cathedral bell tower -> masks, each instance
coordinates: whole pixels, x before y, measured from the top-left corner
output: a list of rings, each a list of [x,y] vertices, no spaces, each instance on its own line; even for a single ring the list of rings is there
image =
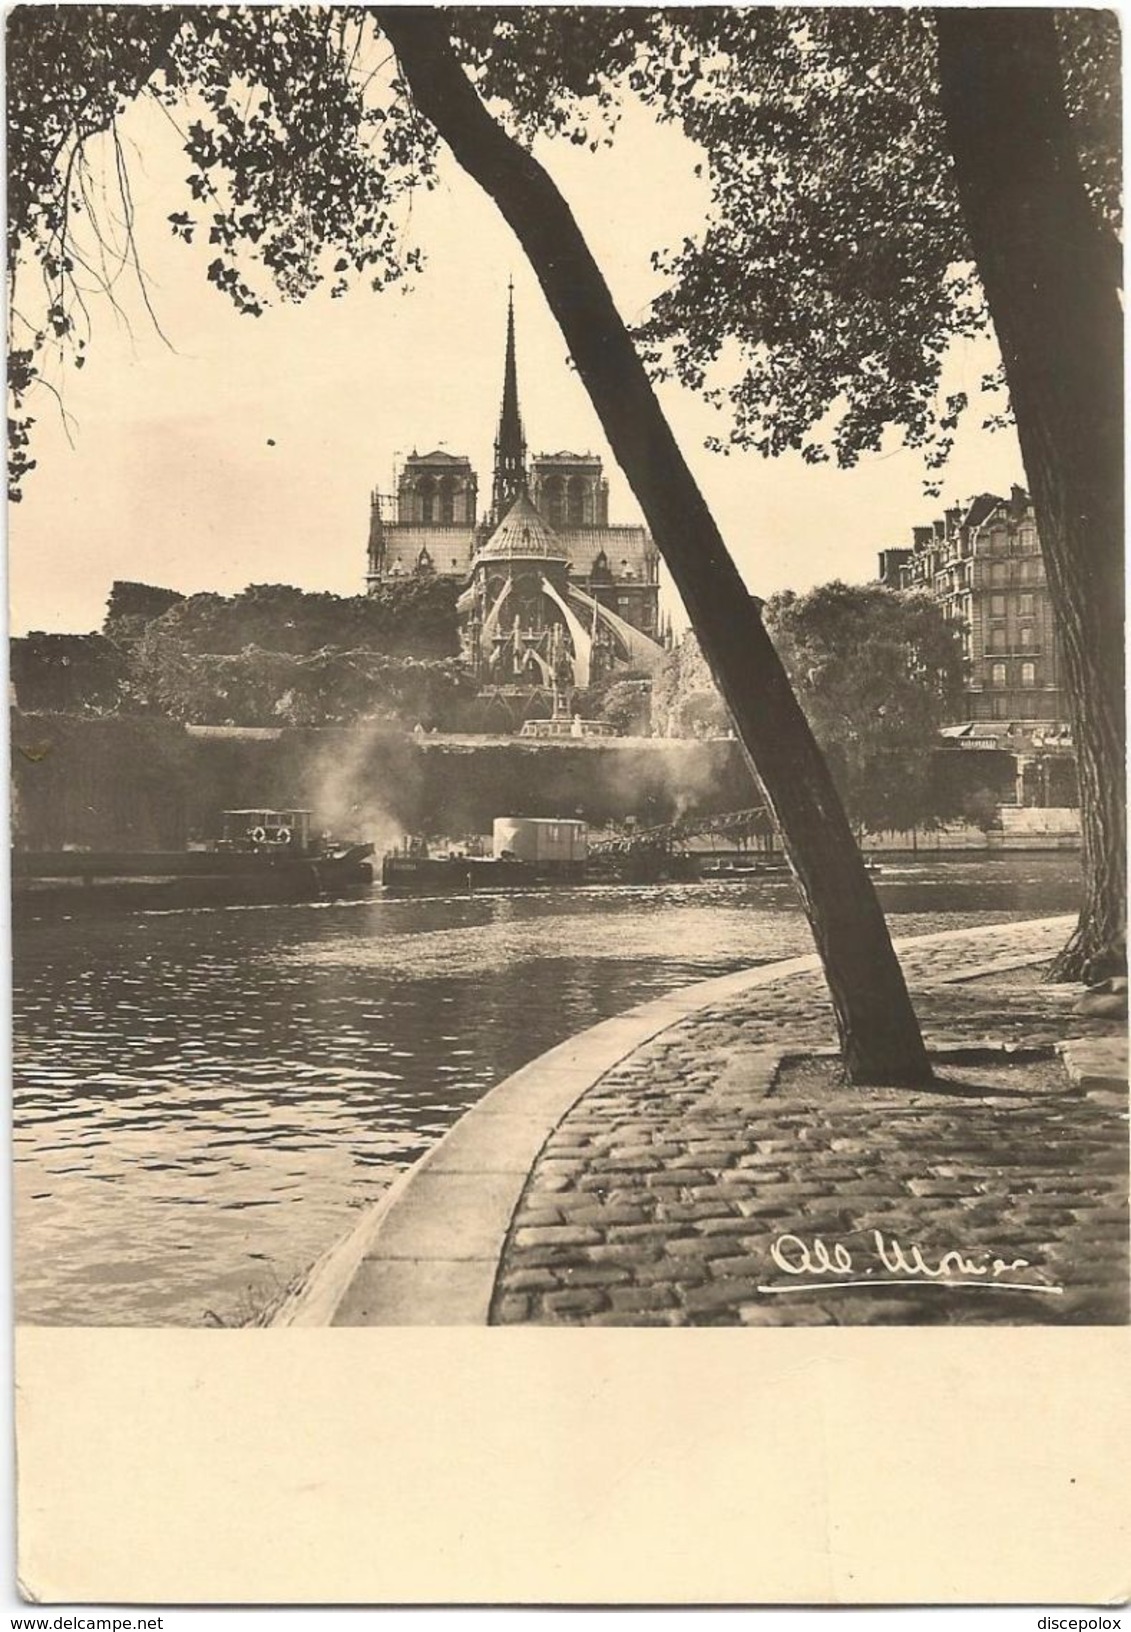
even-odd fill
[[[518,402],[513,294],[513,279],[508,286],[508,312],[505,365],[502,401],[495,444],[495,458],[492,497],[492,523],[497,526],[527,486],[526,447]]]

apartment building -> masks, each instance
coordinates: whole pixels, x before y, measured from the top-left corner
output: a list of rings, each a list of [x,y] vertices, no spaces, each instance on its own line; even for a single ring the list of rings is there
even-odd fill
[[[1052,737],[1065,736],[1068,717],[1062,663],[1032,502],[1026,490],[1014,485],[1008,499],[986,492],[927,526],[914,527],[912,546],[880,552],[880,578],[892,587],[926,590],[940,601],[947,615],[961,628],[968,666],[965,719],[969,721],[1020,725],[1026,734],[1045,732]]]

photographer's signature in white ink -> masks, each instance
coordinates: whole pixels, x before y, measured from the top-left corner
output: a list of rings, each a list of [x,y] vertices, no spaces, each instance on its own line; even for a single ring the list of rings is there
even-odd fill
[[[1006,1258],[991,1252],[954,1248],[928,1254],[916,1243],[907,1244],[878,1230],[871,1230],[868,1248],[852,1250],[841,1240],[827,1242],[821,1237],[806,1239],[790,1232],[776,1236],[770,1247],[770,1256],[777,1269],[789,1279],[757,1288],[762,1293],[782,1293],[843,1288],[881,1288],[887,1286],[983,1287],[1061,1295],[1064,1287],[1032,1279],[1012,1279],[1033,1266],[1025,1258]]]

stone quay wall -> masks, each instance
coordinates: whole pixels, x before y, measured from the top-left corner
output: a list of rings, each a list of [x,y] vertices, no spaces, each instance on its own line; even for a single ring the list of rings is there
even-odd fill
[[[447,836],[489,832],[497,815],[576,817],[598,826],[632,817],[643,825],[754,805],[760,801],[736,742],[665,739],[573,739],[561,742],[489,737],[418,737],[378,726],[335,729],[258,729],[187,727],[158,718],[124,717],[85,718],[15,713],[12,718],[13,841],[19,850],[54,850],[69,846],[145,851],[180,847],[188,840],[215,837],[223,809],[296,806],[313,810],[316,824],[386,844],[415,831]]]
[[[633,818],[643,826],[759,805],[762,799],[736,741],[650,738],[544,740],[485,736],[418,736],[379,723],[343,728],[253,728],[189,726],[151,716],[84,717],[14,711],[11,716],[13,836],[16,849],[50,851],[68,846],[138,851],[172,849],[218,836],[224,809],[297,806],[312,809],[317,825],[389,847],[405,832],[456,838],[489,833],[497,816],[579,817],[595,828]],[[1076,811],[1001,810],[1001,827],[987,832],[963,822],[913,834],[876,835],[864,841],[870,852],[1071,848],[1079,843]],[[940,751],[940,773],[954,779],[976,757],[983,783],[1006,798],[1016,782],[1013,756],[997,752],[972,756]]]

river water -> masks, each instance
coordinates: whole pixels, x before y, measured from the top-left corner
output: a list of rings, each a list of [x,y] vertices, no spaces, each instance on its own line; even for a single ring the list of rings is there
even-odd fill
[[[324,1251],[407,1163],[416,1158],[494,1083],[564,1037],[652,996],[706,976],[812,949],[788,879],[391,901],[381,895],[348,904],[199,910],[20,925],[14,945],[14,1125],[17,1318],[25,1323],[152,1326],[239,1322]],[[877,881],[895,935],[1075,910],[1079,864],[1074,856],[1019,855],[992,859],[892,863]]]

